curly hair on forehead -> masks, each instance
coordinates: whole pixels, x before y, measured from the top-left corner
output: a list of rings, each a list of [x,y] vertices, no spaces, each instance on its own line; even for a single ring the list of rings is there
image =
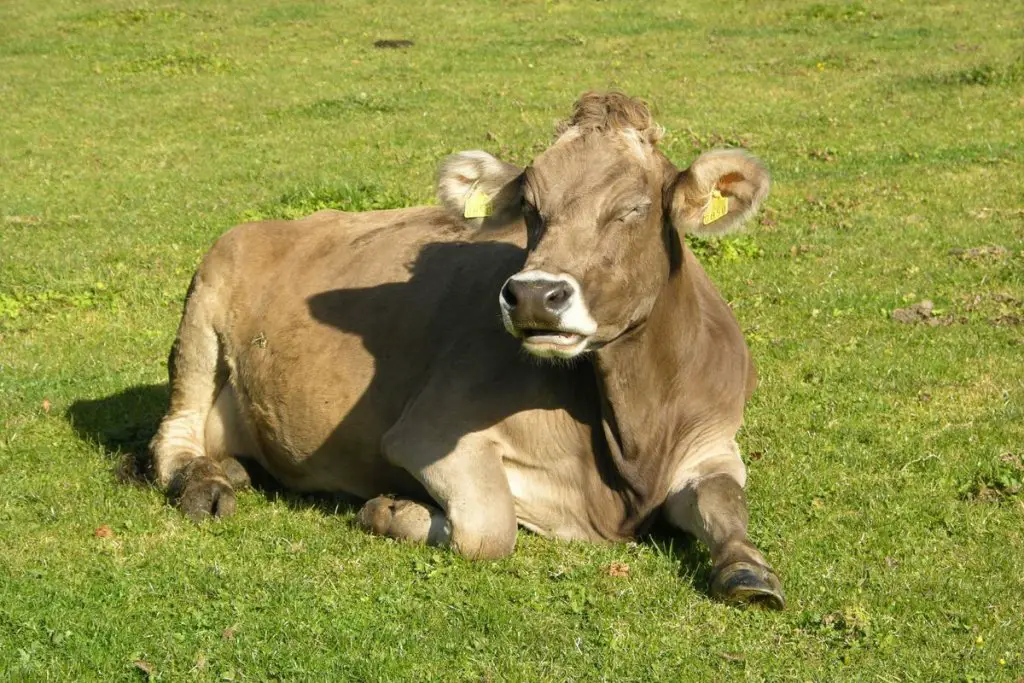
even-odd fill
[[[640,133],[642,137],[652,144],[656,143],[663,135],[664,129],[654,121],[648,106],[641,100],[617,91],[603,92],[590,91],[581,95],[574,104],[572,115],[557,125],[555,134],[559,136],[573,128],[577,129],[580,133],[617,131],[633,129]]]

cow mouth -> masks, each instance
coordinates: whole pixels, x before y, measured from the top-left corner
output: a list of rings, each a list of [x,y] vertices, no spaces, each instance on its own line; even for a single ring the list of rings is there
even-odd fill
[[[524,342],[535,344],[547,344],[567,346],[571,346],[576,344],[583,340],[583,336],[577,333],[567,331],[538,329],[534,328],[521,329],[521,334]]]
[[[588,338],[581,334],[570,331],[534,328],[523,328],[517,331],[525,350],[536,356],[550,356],[571,357],[579,354],[585,349]]]

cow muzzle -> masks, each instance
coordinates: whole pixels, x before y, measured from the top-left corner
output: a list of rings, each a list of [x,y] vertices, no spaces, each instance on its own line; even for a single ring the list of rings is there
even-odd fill
[[[499,301],[505,326],[509,333],[521,339],[525,350],[536,356],[571,358],[585,351],[590,339],[597,331],[597,326],[584,301],[579,283],[572,277],[565,274],[557,275],[535,270],[517,273],[506,281],[500,292]]]

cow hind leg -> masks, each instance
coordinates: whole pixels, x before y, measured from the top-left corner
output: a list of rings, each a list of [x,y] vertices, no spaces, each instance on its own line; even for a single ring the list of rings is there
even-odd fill
[[[763,556],[747,537],[748,511],[743,488],[732,471],[707,473],[692,478],[670,495],[665,505],[665,515],[671,523],[697,537],[709,550],[713,566],[709,590],[713,597],[731,603],[756,604],[774,609],[784,609],[785,599],[780,581]]]
[[[157,482],[186,515],[197,521],[211,516],[220,517],[232,514],[235,509],[235,496],[231,478],[223,465],[208,453],[206,447],[206,426],[214,402],[225,383],[227,373],[221,358],[220,344],[213,326],[210,322],[207,303],[203,298],[209,295],[198,276],[193,281],[186,303],[185,310],[169,360],[170,390],[170,404],[169,409],[150,445]],[[229,464],[228,469],[238,478],[238,470]]]

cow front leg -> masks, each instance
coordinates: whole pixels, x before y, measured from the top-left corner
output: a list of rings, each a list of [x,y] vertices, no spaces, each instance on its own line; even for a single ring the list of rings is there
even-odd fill
[[[502,462],[499,443],[483,433],[472,433],[456,437],[447,437],[437,432],[434,425],[403,420],[385,436],[382,445],[386,459],[408,471],[421,482],[441,509],[410,501],[377,498],[369,502],[359,514],[361,524],[371,530],[396,537],[448,546],[470,559],[498,559],[511,553],[515,545],[517,526],[513,500]]]
[[[785,600],[780,581],[759,551],[747,538],[748,510],[743,488],[732,474],[719,472],[696,477],[670,495],[665,505],[665,514],[670,522],[697,537],[709,549],[713,566],[709,590],[713,597],[731,603],[759,604],[774,609],[784,609]]]

